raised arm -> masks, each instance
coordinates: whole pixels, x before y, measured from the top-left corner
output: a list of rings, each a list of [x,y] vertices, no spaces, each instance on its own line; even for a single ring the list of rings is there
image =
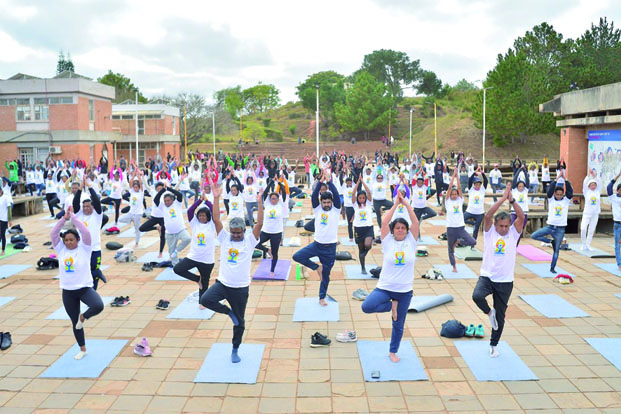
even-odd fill
[[[258,214],[257,215],[257,222],[254,227],[253,229],[253,233],[254,237],[258,240],[259,239],[263,223],[264,215],[265,214],[260,213]],[[258,211],[258,212],[262,212],[263,210],[263,201],[262,192],[261,189],[258,195],[257,193]]]
[[[211,184],[214,200],[214,207],[212,210],[212,217],[216,230],[216,234],[219,234],[223,227],[220,217],[220,213],[219,198],[222,191],[220,186],[215,182]],[[258,214],[258,216],[262,216],[262,214]]]
[[[333,206],[337,208],[338,209],[342,208],[341,207],[340,197],[338,196],[338,192],[335,186],[332,181],[331,179],[328,183],[328,187],[329,189],[332,193],[334,197],[333,198]]]
[[[188,221],[191,222],[194,216],[194,213],[196,209],[201,203],[203,201],[201,198],[197,197],[197,198],[193,204],[189,207],[187,211]]]
[[[484,230],[485,232],[489,231],[493,222],[493,218],[495,214],[499,208],[504,202],[504,201],[509,199],[511,192],[511,183],[507,183],[507,187],[505,189],[503,196],[496,202],[495,202],[485,214],[484,219]],[[514,207],[519,205],[516,203],[514,203]]]
[[[78,219],[78,218],[70,209],[69,213],[70,213],[71,220],[74,225],[77,229],[81,235],[82,241],[85,245],[90,246],[91,246],[91,236],[90,232],[84,223]]]

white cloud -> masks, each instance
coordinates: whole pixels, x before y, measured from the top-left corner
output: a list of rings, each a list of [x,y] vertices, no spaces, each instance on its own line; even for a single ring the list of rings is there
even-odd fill
[[[0,15],[3,15],[11,19],[16,20],[23,23],[26,22],[36,15],[38,11],[36,7],[28,5],[24,5],[18,2],[7,0],[0,0]]]

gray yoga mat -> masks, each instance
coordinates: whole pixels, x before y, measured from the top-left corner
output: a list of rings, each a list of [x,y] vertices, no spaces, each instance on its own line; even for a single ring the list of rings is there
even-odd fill
[[[444,294],[436,296],[413,296],[408,310],[416,312],[422,312],[431,308],[453,301],[453,297],[448,294]]]

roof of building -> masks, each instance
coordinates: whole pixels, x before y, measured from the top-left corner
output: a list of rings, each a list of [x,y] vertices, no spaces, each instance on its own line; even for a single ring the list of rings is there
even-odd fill
[[[16,80],[35,79],[42,79],[31,75],[21,73],[17,73],[6,80]]]
[[[127,100],[119,104],[112,104],[112,115],[133,114],[137,112],[140,114],[160,114],[178,117],[180,116],[180,112],[179,108],[170,105],[162,104],[155,104],[151,103],[147,104],[140,104],[136,105],[132,100]]]
[[[66,70],[55,76],[54,75],[54,79],[65,79],[70,78],[68,79],[77,78],[84,79],[92,81],[92,78],[87,77],[83,75],[78,74],[74,72]]]
[[[28,74],[18,73],[6,80],[0,80],[0,96],[13,96],[17,97],[25,95],[47,95],[73,93],[80,93],[86,95],[112,100],[115,98],[115,88],[111,86],[99,83],[94,81],[90,78],[73,72],[65,71],[51,78],[39,78]]]

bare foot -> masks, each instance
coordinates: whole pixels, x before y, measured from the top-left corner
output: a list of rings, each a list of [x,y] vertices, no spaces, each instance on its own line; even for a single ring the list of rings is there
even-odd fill
[[[274,272],[270,272],[270,277],[273,278],[274,278]]]
[[[199,279],[198,284],[199,290],[202,290],[203,289],[202,280]]]
[[[160,252],[158,255],[158,258],[162,258],[163,257],[163,253]]]
[[[395,353],[390,352],[389,355],[389,357],[393,363],[398,363],[400,361],[400,357]]]
[[[397,308],[398,306],[398,301],[394,300],[392,302],[392,320],[396,322],[398,318]]]
[[[326,306],[328,305],[325,299],[319,299],[319,304],[322,306]]]
[[[320,263],[319,266],[316,270],[317,273],[320,281],[322,279],[322,275],[323,267]]]
[[[139,246],[139,244],[137,243],[135,243],[135,248],[138,248]]]
[[[456,267],[457,266],[453,266],[452,272],[457,273],[458,271]]]
[[[201,304],[199,304],[199,309],[203,310],[207,308],[205,307]]]
[[[5,250],[2,250],[0,254],[0,256],[4,256],[5,254]]]

